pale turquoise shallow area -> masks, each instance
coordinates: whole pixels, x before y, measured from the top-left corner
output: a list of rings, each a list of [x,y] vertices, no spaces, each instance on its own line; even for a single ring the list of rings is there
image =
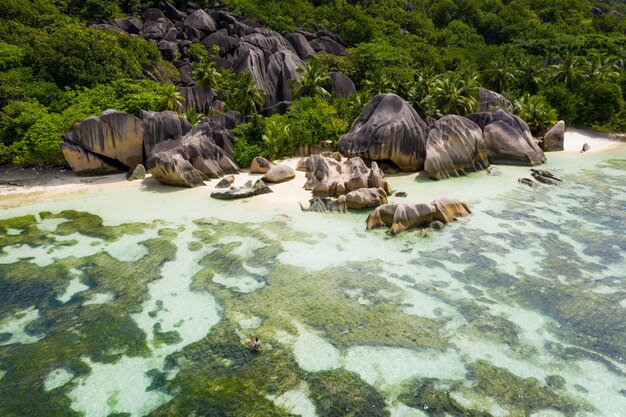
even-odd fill
[[[517,184],[517,177],[530,176],[526,167],[501,167],[502,176],[489,176],[482,172],[438,182],[411,175],[392,176],[389,183],[409,196],[391,201],[428,202],[443,195],[468,202],[474,213],[439,232],[413,230],[393,238],[383,230],[365,231],[367,212],[344,214],[303,213],[294,201],[281,206],[255,205],[255,200],[227,202],[210,199],[208,189],[177,190],[146,183],[130,183],[64,199],[27,205],[0,212],[0,415],[5,416],[287,416],[624,416],[626,400],[626,144],[620,144],[608,150],[592,153],[565,152],[549,154],[546,166],[566,180],[564,187],[543,186],[535,190]],[[254,354],[241,345],[234,328],[260,336],[263,350]]]

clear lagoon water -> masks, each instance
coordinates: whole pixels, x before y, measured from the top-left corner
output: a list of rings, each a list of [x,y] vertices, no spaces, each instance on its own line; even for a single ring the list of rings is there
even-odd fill
[[[393,188],[409,193],[406,199],[391,197],[392,201],[427,202],[444,195],[468,202],[474,213],[439,232],[414,230],[392,237],[383,230],[365,231],[367,212],[343,214],[302,213],[297,203],[255,204],[255,199],[228,202],[211,199],[207,189],[172,189],[147,181],[105,187],[92,192],[0,210],[0,416],[372,416],[408,417],[423,416],[626,416],[626,143],[607,150],[593,153],[564,152],[548,154],[547,168],[559,173],[566,182],[562,187],[543,186],[533,189],[517,184],[517,177],[529,176],[528,168],[501,166],[502,176],[489,176],[482,172],[437,182],[410,175],[389,176]],[[236,327],[261,338],[262,350],[253,353],[240,343]]]

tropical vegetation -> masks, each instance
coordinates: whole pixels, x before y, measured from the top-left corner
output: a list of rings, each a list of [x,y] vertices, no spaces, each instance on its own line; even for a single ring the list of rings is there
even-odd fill
[[[618,0],[377,0],[223,0],[231,10],[285,34],[299,27],[314,31],[320,28],[338,34],[348,47],[345,57],[323,54],[307,62],[298,71],[299,78],[291,82],[293,103],[284,115],[260,116],[266,95],[249,72],[238,74],[219,68],[212,59],[219,51],[197,43],[188,47],[193,79],[215,99],[208,112],[234,109],[249,117],[247,123],[237,128],[236,159],[243,165],[258,153],[272,158],[291,154],[304,147],[335,144],[372,96],[379,93],[396,93],[412,104],[422,117],[445,113],[465,114],[478,110],[478,87],[486,87],[510,99],[538,136],[557,119],[572,124],[610,130],[626,130],[626,5]],[[58,144],[64,132],[81,119],[114,107],[137,115],[140,110],[176,110],[196,123],[205,115],[189,112],[180,93],[179,56],[163,58],[153,43],[116,32],[88,28],[86,22],[98,19],[112,19],[139,12],[159,2],[147,0],[5,0],[0,11],[0,163],[62,164],[63,160]],[[329,93],[328,71],[341,71],[355,82],[358,93],[348,98],[336,98]],[[213,1],[199,0],[199,6],[211,6]],[[187,1],[173,1],[179,7]]]

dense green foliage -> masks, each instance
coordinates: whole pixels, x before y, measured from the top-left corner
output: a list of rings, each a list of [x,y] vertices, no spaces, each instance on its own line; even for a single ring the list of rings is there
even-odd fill
[[[321,55],[301,69],[302,80],[292,82],[296,104],[288,114],[275,117],[255,135],[244,138],[242,127],[236,151],[241,152],[246,142],[254,147],[237,157],[244,162],[253,150],[270,157],[287,155],[302,147],[335,140],[346,130],[370,97],[379,93],[395,92],[412,104],[422,117],[443,113],[465,114],[477,110],[478,87],[489,88],[520,104],[519,115],[528,118],[534,133],[541,135],[553,120],[605,129],[626,129],[624,99],[626,95],[626,6],[615,0],[411,0],[224,0],[233,11],[285,34],[299,26],[309,30],[324,29],[338,34],[348,46],[346,56]],[[141,11],[159,2],[147,0],[7,0],[0,11],[0,162],[62,162],[57,144],[63,132],[83,116],[96,114],[108,106],[137,113],[138,109],[172,109],[182,112],[184,103],[174,90],[180,81],[174,64],[163,60],[153,43],[112,32],[85,28],[87,19],[120,17]],[[196,81],[226,106],[252,116],[261,110],[264,92],[255,86],[250,75],[221,71],[209,60],[220,52],[197,44],[187,48]],[[330,98],[323,87],[329,82],[325,71],[342,71],[354,80],[360,95],[349,99]],[[213,5],[213,0],[195,1],[203,7]],[[120,82],[128,85],[129,93],[119,92]],[[139,80],[145,76],[165,86]],[[187,1],[177,0],[172,3],[182,8]],[[223,110],[222,106],[211,107],[209,112]]]

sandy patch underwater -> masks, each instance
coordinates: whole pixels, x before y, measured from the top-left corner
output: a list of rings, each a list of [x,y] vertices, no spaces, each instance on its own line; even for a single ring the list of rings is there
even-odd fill
[[[383,230],[365,231],[366,213],[332,214],[301,213],[297,200],[307,199],[300,189],[302,178],[275,187],[275,193],[235,203],[210,199],[210,187],[183,191],[161,187],[151,181],[99,185],[88,193],[0,210],[0,415],[108,416],[225,415],[274,415],[333,416],[514,415],[619,416],[626,407],[625,304],[626,147],[622,145],[582,155],[576,151],[550,154],[547,166],[566,178],[565,187],[533,190],[517,185],[517,178],[529,174],[525,167],[502,167],[498,178],[479,173],[435,183],[409,174],[389,177],[393,188],[408,192],[407,202],[427,202],[446,195],[468,201],[475,213],[437,233],[413,231],[391,238]],[[258,335],[264,344],[260,353],[251,353],[241,345],[234,327]]]

